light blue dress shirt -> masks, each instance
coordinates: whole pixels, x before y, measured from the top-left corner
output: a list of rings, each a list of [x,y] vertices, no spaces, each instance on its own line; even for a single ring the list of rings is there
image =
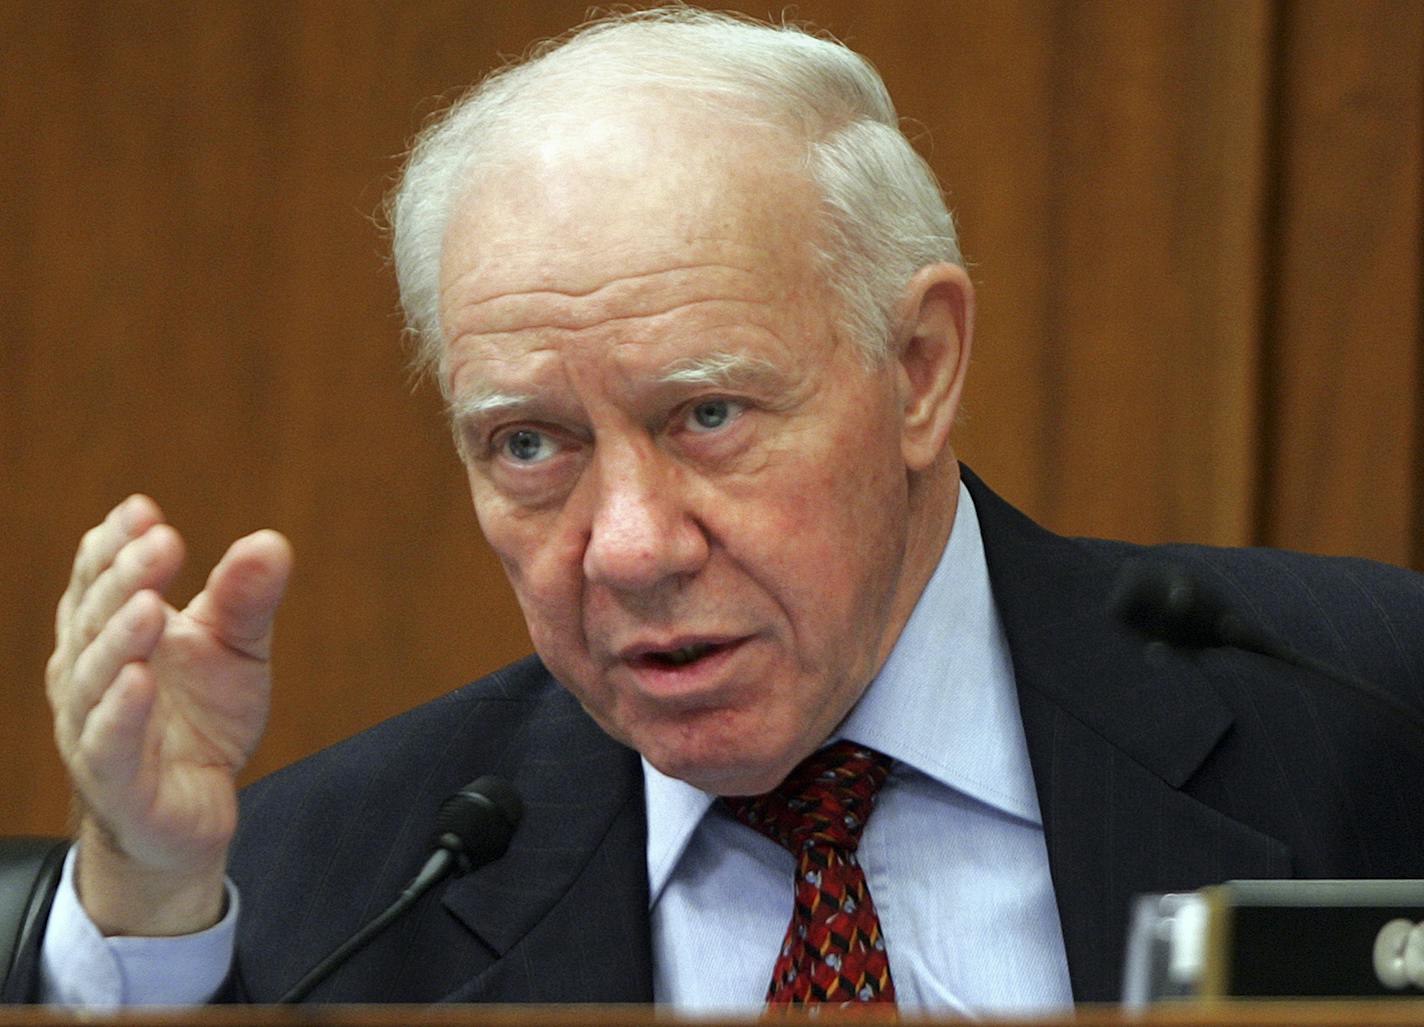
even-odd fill
[[[897,759],[861,841],[859,856],[880,916],[901,1007],[981,1013],[1051,1011],[1070,1005],[1071,993],[1034,786],[1018,711],[1012,666],[993,601],[973,502],[962,485],[956,522],[942,559],[886,664],[837,733]],[[732,820],[710,796],[644,765],[656,1000],[684,1012],[752,1011],[760,1007],[790,913],[793,857],[772,841]],[[100,1007],[203,1003],[219,985],[231,960],[239,902],[232,884],[224,921],[201,934],[175,938],[103,938],[85,914],[74,890],[71,852],[42,947],[42,996],[49,1002]]]
[[[46,1004],[111,1009],[127,1006],[197,1005],[207,1002],[225,980],[234,949],[239,900],[234,884],[227,882],[227,908],[222,922],[197,934],[174,937],[103,937],[80,903],[74,881],[77,846],[68,853],[42,944],[40,1000]]]
[[[956,523],[941,559],[887,662],[835,735],[872,747],[896,759],[857,852],[882,922],[899,1006],[974,1014],[1046,1012],[1071,1006],[1071,990],[1038,804],[1020,718],[1011,659],[993,599],[973,500],[961,484]],[[743,1012],[760,1007],[791,912],[793,854],[732,818],[710,795],[660,773],[644,762],[656,999],[680,1010],[700,1013]]]

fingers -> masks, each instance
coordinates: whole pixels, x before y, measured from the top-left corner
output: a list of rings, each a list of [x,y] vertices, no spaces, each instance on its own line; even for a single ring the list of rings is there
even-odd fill
[[[148,496],[130,496],[111,510],[101,523],[86,532],[75,557],[69,585],[59,603],[54,628],[58,648],[72,658],[100,631],[108,617],[140,587],[161,587],[182,562],[182,541],[172,529],[162,525],[162,512]],[[121,564],[118,580],[110,573],[116,562]],[[147,541],[130,550],[129,546],[142,538]],[[147,535],[157,527],[159,533],[152,539]]]
[[[266,659],[270,654],[272,623],[290,575],[293,559],[291,544],[277,531],[262,530],[236,541],[214,568],[203,591],[192,601],[186,613],[207,627],[229,647],[253,658]]]
[[[162,520],[162,513],[150,498],[136,494],[116,506],[101,523],[86,533],[77,552],[68,587],[59,604],[56,619],[56,647],[47,667],[46,688],[54,714],[56,742],[68,759],[88,713],[126,661],[143,658],[154,646],[165,616],[159,596],[144,590],[164,588],[182,562],[182,540]]]
[[[144,750],[144,737],[157,693],[156,683],[148,666],[141,663],[130,663],[123,666],[82,724],[82,730],[77,739],[78,750],[84,753],[83,768],[91,783],[109,793],[130,783],[138,775]]]
[[[73,662],[64,684],[56,687],[55,715],[56,738],[62,752],[72,751],[93,709],[117,681],[125,666],[150,658],[166,626],[167,606],[155,592],[145,590],[135,594],[113,615],[98,634]]]
[[[183,561],[184,549],[182,538],[167,524],[154,524],[137,536],[126,541],[113,557],[111,563],[96,576],[76,602],[66,624],[67,637],[63,643],[75,658],[94,640],[120,608],[141,589],[163,591],[177,573]]]
[[[162,513],[149,497],[135,494],[130,496],[111,510],[100,524],[91,529],[83,536],[77,553],[65,599],[82,594],[97,575],[108,566],[122,544],[162,520]]]

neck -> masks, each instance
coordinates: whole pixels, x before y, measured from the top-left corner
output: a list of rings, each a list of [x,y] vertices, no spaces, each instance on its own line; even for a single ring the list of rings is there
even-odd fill
[[[910,477],[908,497],[909,515],[901,583],[891,615],[892,631],[888,632],[876,665],[877,672],[887,658],[936,568],[952,531],[957,513],[960,479],[958,462],[950,452],[926,470]]]

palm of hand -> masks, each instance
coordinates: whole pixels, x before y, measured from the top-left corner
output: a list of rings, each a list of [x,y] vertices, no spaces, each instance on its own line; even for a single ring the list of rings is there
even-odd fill
[[[169,609],[163,632],[148,663],[154,686],[153,704],[127,792],[133,805],[127,818],[138,830],[117,837],[121,848],[146,863],[160,865],[191,859],[195,853],[220,849],[230,837],[236,822],[236,776],[249,758],[265,727],[270,697],[270,665],[265,656],[250,655],[224,642],[213,629],[188,612]]]

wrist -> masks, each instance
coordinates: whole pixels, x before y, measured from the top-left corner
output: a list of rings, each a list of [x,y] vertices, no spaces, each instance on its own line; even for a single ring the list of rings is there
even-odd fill
[[[88,817],[79,830],[74,881],[79,899],[90,919],[105,936],[133,936],[156,937],[190,934],[209,928],[222,919],[225,903],[225,850],[185,868],[144,864],[121,850],[108,832]]]

